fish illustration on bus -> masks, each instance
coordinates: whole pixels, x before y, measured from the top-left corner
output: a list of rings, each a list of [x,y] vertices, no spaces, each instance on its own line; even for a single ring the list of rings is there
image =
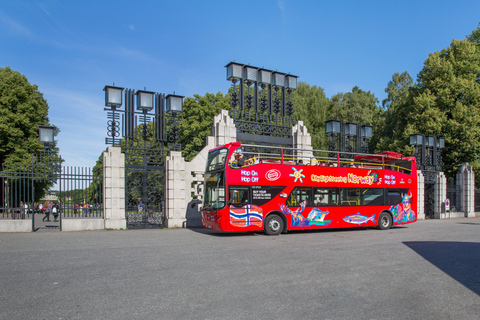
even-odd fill
[[[359,212],[356,214],[350,215],[343,218],[344,221],[348,223],[361,225],[365,223],[366,224],[370,221],[374,223],[375,225],[376,221],[375,218],[376,214],[371,215],[370,217],[360,214],[360,212]]]

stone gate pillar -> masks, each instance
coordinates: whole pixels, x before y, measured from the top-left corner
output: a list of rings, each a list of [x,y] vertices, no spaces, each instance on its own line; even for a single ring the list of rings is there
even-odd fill
[[[236,136],[236,127],[233,120],[229,115],[227,110],[222,110],[218,115],[214,117],[213,124],[211,132],[211,136],[215,138],[214,139],[215,147],[237,141]]]
[[[106,229],[126,229],[125,206],[125,155],[121,151],[121,147],[108,147],[106,152],[103,153],[103,185],[104,189],[103,196],[104,216]]]
[[[421,220],[425,220],[425,195],[424,197],[425,189],[425,179],[422,171],[418,170],[417,173],[417,219]]]
[[[313,150],[311,142],[311,136],[308,132],[307,128],[303,123],[303,121],[297,121],[292,129],[293,141],[293,149],[300,149],[297,152],[297,156],[304,158],[308,158],[313,159]]]
[[[184,158],[181,156],[181,152],[175,151],[171,151],[169,156],[166,157],[165,186],[166,187],[165,194],[166,199],[165,208],[166,227],[170,228],[179,227],[186,227],[186,205],[187,207],[186,190],[190,191],[186,184],[186,174],[190,174],[186,170],[186,164]]]
[[[467,163],[463,163],[461,167],[458,171],[456,176],[457,178],[457,189],[460,194],[456,198],[460,200],[458,204],[460,206],[460,210],[464,212],[465,217],[475,217],[474,201],[475,189],[475,180],[473,168]]]
[[[437,219],[444,219],[445,217],[445,211],[444,213],[445,204],[446,196],[447,198],[446,191],[447,183],[445,174],[442,172],[438,172],[435,177],[434,204],[434,217]]]

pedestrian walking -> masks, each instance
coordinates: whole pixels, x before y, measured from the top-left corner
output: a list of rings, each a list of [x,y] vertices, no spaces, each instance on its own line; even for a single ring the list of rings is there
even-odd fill
[[[58,220],[58,212],[57,205],[53,205],[52,209],[52,213],[54,218],[54,222],[57,222]]]
[[[46,219],[49,223],[50,221],[50,217],[51,209],[49,201],[46,201],[43,206],[43,208],[45,215],[43,219],[42,220],[44,223]]]

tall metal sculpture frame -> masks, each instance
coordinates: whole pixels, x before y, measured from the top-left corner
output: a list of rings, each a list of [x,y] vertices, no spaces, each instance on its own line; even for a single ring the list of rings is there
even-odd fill
[[[227,70],[227,80],[232,82],[231,97],[231,104],[232,108],[230,115],[234,120],[237,131],[237,140],[255,144],[262,144],[279,145],[291,147],[293,143],[292,127],[295,123],[292,117],[294,111],[291,96],[292,92],[297,89],[297,76],[234,62],[231,62],[225,66]]]

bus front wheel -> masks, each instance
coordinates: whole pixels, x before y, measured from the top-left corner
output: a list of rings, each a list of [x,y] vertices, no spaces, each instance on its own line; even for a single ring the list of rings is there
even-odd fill
[[[379,215],[378,222],[378,229],[382,230],[386,230],[392,227],[393,221],[392,222],[392,217],[389,213],[385,212],[383,212]]]
[[[275,214],[268,215],[264,222],[264,230],[266,234],[271,235],[279,235],[283,230],[284,224],[283,219],[279,216]]]

